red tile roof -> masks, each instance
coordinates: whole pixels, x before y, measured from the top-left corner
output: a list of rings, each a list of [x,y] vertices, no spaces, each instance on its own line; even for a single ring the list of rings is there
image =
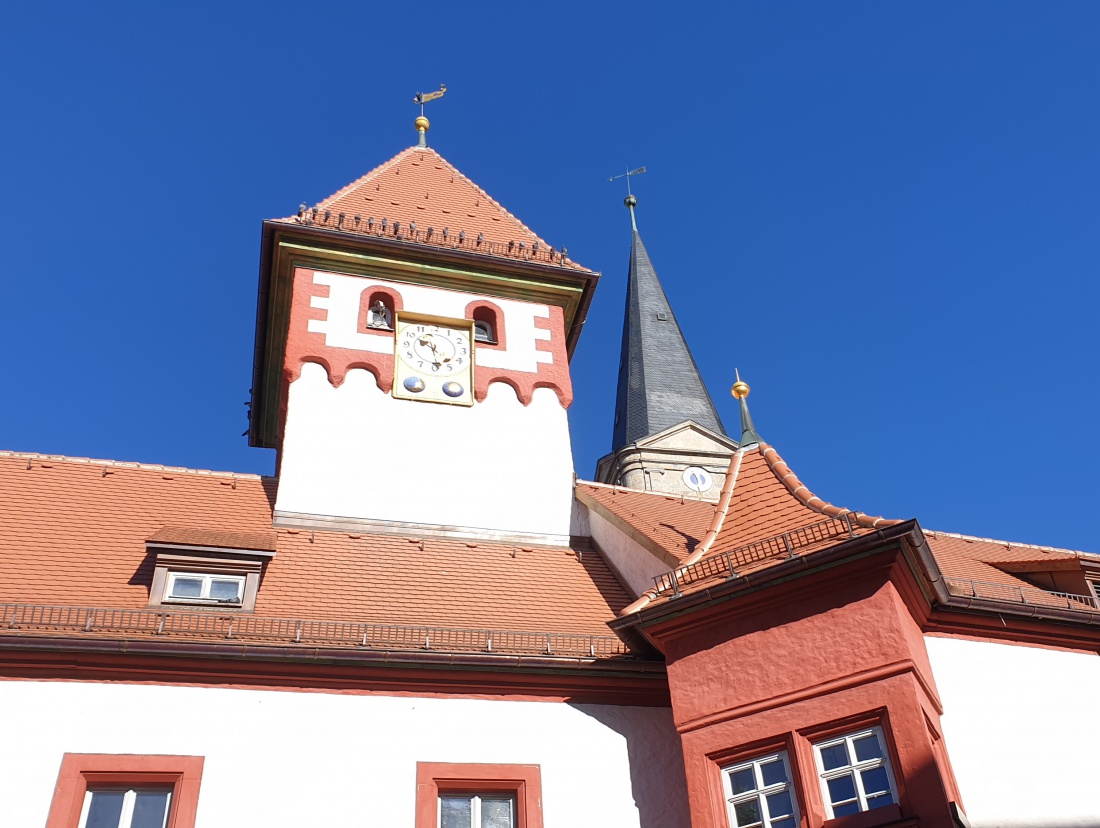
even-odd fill
[[[233,532],[219,531],[202,528],[166,526],[160,529],[148,540],[152,543],[260,551],[276,551],[276,532]]]
[[[739,575],[772,566],[792,556],[803,556],[900,521],[865,515],[830,504],[811,494],[770,445],[746,450],[739,467],[726,519],[706,557],[692,561],[694,550],[706,534],[718,508],[716,504],[600,484],[577,482],[578,498],[622,526],[636,528],[657,543],[658,547],[680,563],[675,576],[677,589],[684,595],[702,590],[727,577],[730,564]],[[988,585],[1036,590],[1033,583],[1013,573],[1069,569],[1084,553],[943,533],[925,532],[931,549],[945,577],[978,581]],[[661,587],[648,593],[650,603],[669,601],[673,592],[673,580],[662,578]]]
[[[274,479],[157,466],[0,452],[0,500],[5,506],[0,527],[0,602],[101,607],[142,608],[147,605],[154,556],[144,546],[147,539],[247,540],[252,549],[273,536],[277,553],[266,565],[255,610],[257,616],[567,633],[578,635],[609,635],[606,625],[631,599],[598,553],[558,548],[524,547],[427,538],[415,542],[403,537],[271,529]]]
[[[733,490],[728,513],[710,553],[716,555],[842,514],[850,514],[856,526],[867,527],[897,523],[834,506],[813,495],[798,479],[770,446],[763,444],[758,448],[749,448],[744,454]],[[665,551],[679,561],[688,559],[705,536],[716,510],[714,503],[581,481],[577,485],[578,495],[584,500],[601,506],[622,522],[644,532]]]
[[[944,576],[951,578],[961,578],[1008,586],[1029,587],[1034,586],[1028,581],[1007,571],[1015,564],[1051,564],[1051,570],[1063,568],[1066,563],[1075,562],[1083,553],[973,537],[948,533],[926,531],[925,536]]]
[[[562,265],[562,255],[430,147],[411,147],[298,216],[277,220],[285,223],[300,224],[353,233],[401,239],[410,243],[449,247],[490,255]],[[589,271],[566,257],[564,265],[572,269]]]

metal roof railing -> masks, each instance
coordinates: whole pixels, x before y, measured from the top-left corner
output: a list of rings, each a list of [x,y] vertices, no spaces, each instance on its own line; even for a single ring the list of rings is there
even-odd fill
[[[631,654],[621,639],[611,636],[505,630],[400,625],[363,622],[268,618],[238,613],[79,607],[23,604],[0,604],[0,632],[27,632],[97,636],[116,634],[212,641],[234,641],[289,645],[347,647],[381,650],[430,651],[449,653],[482,653],[579,658],[611,658]]]
[[[657,596],[671,591],[675,597],[681,594],[681,587],[724,574],[727,580],[737,577],[737,568],[753,563],[775,558],[793,558],[796,550],[833,538],[853,538],[858,527],[851,513],[844,513],[836,517],[741,546],[727,552],[719,553],[703,558],[695,563],[654,578]]]
[[[943,578],[950,593],[955,596],[990,600],[1035,606],[1091,612],[1100,611],[1100,604],[1094,596],[1042,590],[1038,588],[1002,584],[950,577]]]

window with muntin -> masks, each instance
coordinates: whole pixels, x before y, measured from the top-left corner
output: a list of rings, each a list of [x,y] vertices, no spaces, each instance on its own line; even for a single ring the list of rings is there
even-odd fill
[[[796,828],[799,818],[788,755],[785,750],[721,769],[730,825],[734,828]]]
[[[823,796],[829,818],[853,814],[897,803],[898,797],[882,728],[875,726],[814,743],[813,748]]]
[[[516,828],[516,810],[514,797],[509,796],[447,793],[440,795],[440,828]]]

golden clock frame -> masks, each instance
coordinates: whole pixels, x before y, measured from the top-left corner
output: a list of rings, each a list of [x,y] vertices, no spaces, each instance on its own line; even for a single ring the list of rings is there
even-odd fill
[[[474,336],[474,320],[406,312],[398,310],[395,314],[394,327],[394,376],[391,394],[395,399],[401,399],[469,407],[474,405],[476,358]],[[452,398],[442,392],[442,383],[437,391],[428,394],[408,391],[402,383],[410,376],[423,376],[405,363],[400,352],[400,343],[404,329],[412,324],[428,324],[442,326],[461,331],[467,338],[469,345],[469,366],[456,376],[465,378],[469,383],[460,397]]]

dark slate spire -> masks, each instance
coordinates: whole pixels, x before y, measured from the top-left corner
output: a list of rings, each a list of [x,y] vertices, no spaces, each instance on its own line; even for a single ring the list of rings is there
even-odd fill
[[[633,231],[612,451],[688,420],[725,436],[719,416],[703,382],[636,227]],[[633,218],[634,196],[629,196],[626,202]]]
[[[736,381],[731,390],[732,395],[739,401],[742,433],[739,445],[743,447],[763,442],[756,431],[748,408],[747,397],[751,391],[747,383],[743,382],[735,368],[736,376]]]

